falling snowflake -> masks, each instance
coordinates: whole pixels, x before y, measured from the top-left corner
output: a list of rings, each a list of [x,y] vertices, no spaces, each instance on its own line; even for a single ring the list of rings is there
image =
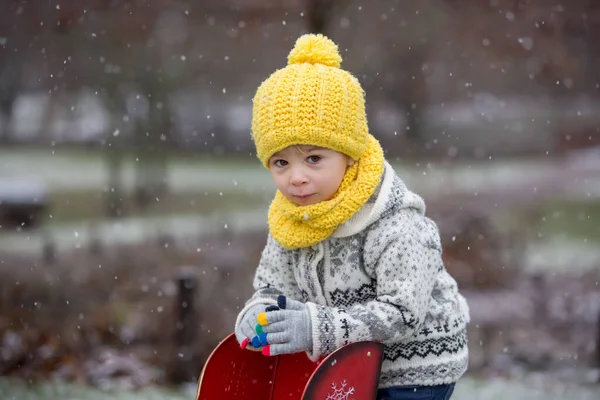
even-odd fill
[[[351,400],[350,395],[354,394],[355,389],[352,387],[346,388],[347,383],[345,380],[341,382],[339,389],[336,383],[332,383],[331,388],[333,392],[328,394],[326,400]]]

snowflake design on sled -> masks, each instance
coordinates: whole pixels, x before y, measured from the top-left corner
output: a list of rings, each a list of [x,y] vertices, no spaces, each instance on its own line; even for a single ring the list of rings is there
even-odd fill
[[[334,392],[327,395],[326,400],[351,400],[350,395],[354,394],[355,389],[352,387],[346,388],[347,384],[345,380],[340,383],[339,389],[336,383],[332,383],[331,390]]]

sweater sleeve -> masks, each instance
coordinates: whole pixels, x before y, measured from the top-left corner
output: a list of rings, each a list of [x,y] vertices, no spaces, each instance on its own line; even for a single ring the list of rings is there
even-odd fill
[[[407,230],[375,235],[371,241],[369,251],[373,259],[373,273],[377,282],[376,300],[354,305],[346,309],[328,307],[312,303],[308,303],[311,316],[313,348],[308,354],[311,359],[316,360],[325,355],[348,343],[366,340],[384,342],[397,342],[416,334],[426,315],[436,276],[443,268],[439,235],[436,227],[427,238]]]
[[[248,309],[257,304],[277,304],[277,296],[282,295],[298,300],[302,299],[301,293],[296,282],[293,266],[293,251],[285,249],[275,241],[269,234],[266,245],[262,252],[260,260],[254,278],[253,284],[254,292],[238,315],[238,320],[243,316]]]

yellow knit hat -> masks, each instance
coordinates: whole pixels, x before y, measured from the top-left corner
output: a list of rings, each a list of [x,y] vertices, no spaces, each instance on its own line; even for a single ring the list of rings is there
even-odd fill
[[[253,102],[252,134],[257,150],[257,156],[268,169],[269,159],[273,154],[292,145],[313,145],[332,149],[345,154],[356,160],[363,155],[367,142],[368,127],[365,112],[365,103],[363,91],[357,79],[348,72],[340,69],[341,59],[336,45],[329,39],[321,35],[308,34],[300,37],[288,57],[288,66],[276,71],[259,86]]]

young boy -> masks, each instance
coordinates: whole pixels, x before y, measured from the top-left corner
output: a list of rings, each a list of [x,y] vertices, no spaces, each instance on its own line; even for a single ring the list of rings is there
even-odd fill
[[[424,216],[425,204],[421,198],[409,190],[386,161],[379,142],[368,133],[363,91],[356,78],[340,68],[341,60],[336,45],[322,35],[303,35],[288,56],[288,65],[274,73],[261,84],[254,99],[252,133],[259,159],[270,172],[278,189],[268,213],[269,237],[254,278],[254,293],[239,314],[235,326],[236,336],[242,347],[261,351],[267,356],[305,351],[311,359],[316,360],[348,343],[367,340],[384,342],[385,348],[377,399],[449,399],[455,383],[467,369],[468,357],[466,326],[469,321],[468,305],[442,263],[442,249],[436,224]],[[256,332],[257,322],[262,326],[262,332]]]

